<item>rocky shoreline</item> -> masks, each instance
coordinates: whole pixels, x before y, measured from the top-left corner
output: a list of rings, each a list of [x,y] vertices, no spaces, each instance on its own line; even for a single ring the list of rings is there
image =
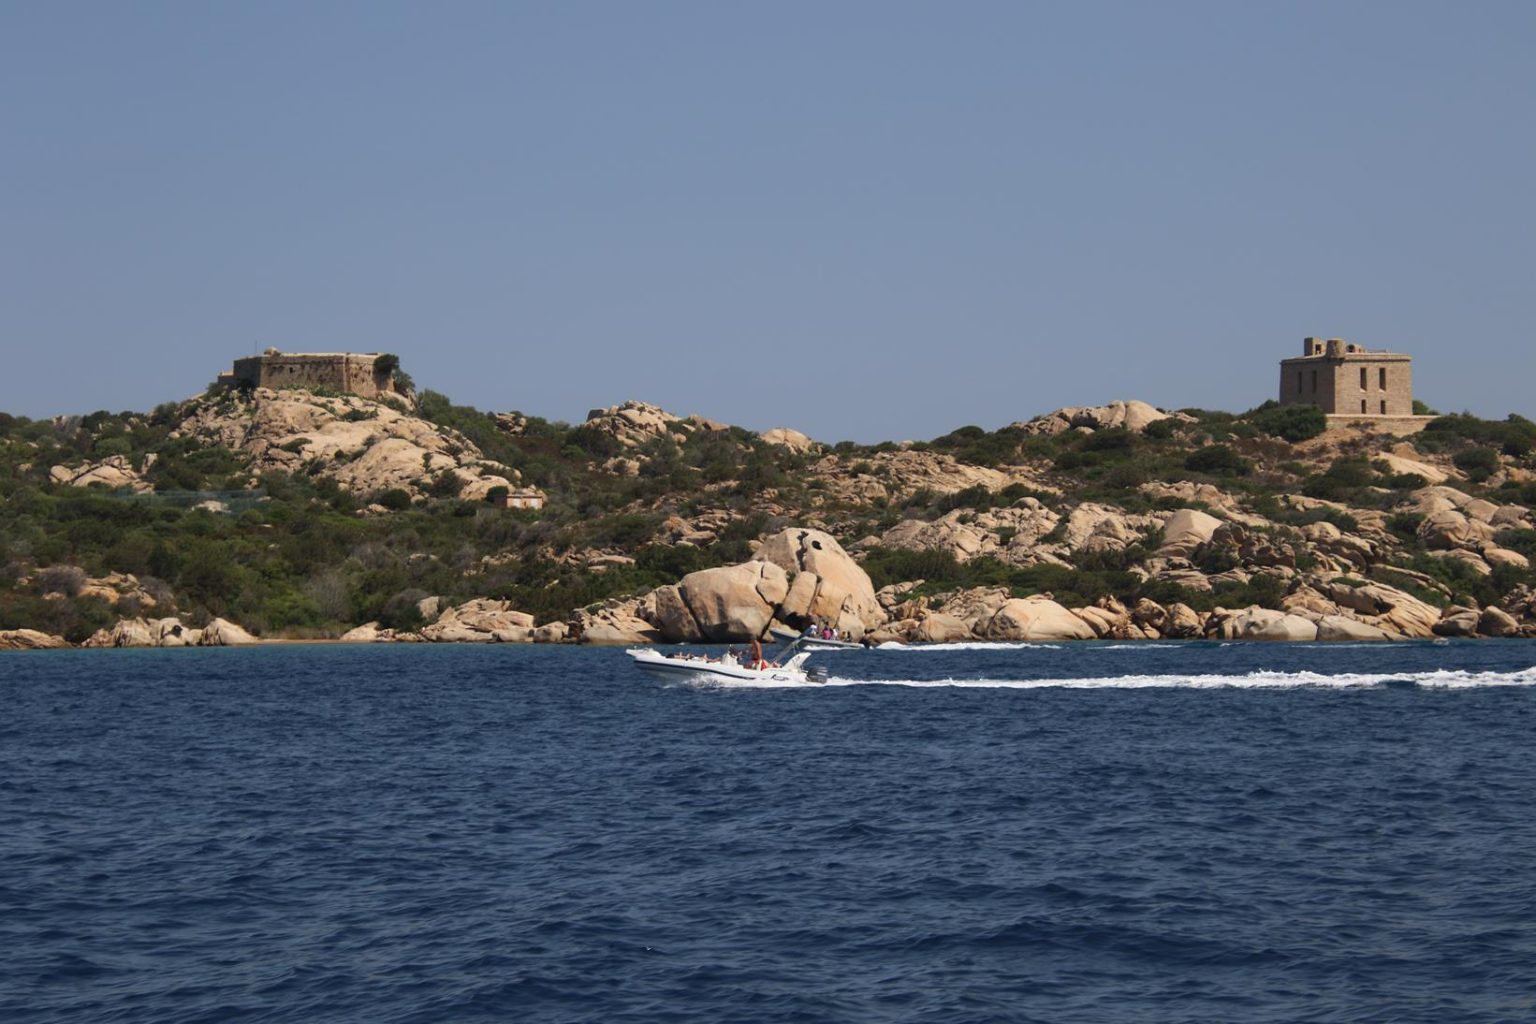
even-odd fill
[[[1536,637],[1536,422],[1453,416],[1432,422],[1412,441],[1363,428],[1330,429],[1316,409],[1268,405],[1244,414],[1161,410],[1137,401],[1064,408],[993,431],[967,426],[930,441],[826,445],[787,428],[757,433],[633,401],[594,410],[577,426],[456,406],[435,392],[379,400],[294,388],[216,391],[142,415],[98,413],[38,423],[0,416],[0,649],[218,646],[282,642],[517,643],[726,643],[818,622],[872,642],[1213,639],[1386,641],[1438,637]]]
[[[613,600],[579,611],[569,622],[536,623],[535,617],[494,599],[477,599],[443,608],[439,598],[423,599],[420,612],[434,621],[419,630],[392,630],[367,622],[332,640],[259,639],[237,625],[218,618],[197,629],[172,618],[126,618],[93,634],[79,648],[162,648],[293,643],[537,643],[631,644],[739,642],[766,635],[773,625],[798,631],[813,622],[834,626],[844,638],[881,643],[1201,639],[1271,641],[1399,641],[1420,639],[1536,637],[1536,593],[1525,593],[1520,618],[1498,607],[1434,606],[1390,585],[1319,573],[1291,589],[1278,610],[1252,606],[1202,613],[1178,601],[1165,606],[1144,598],[1129,606],[1110,596],[1083,607],[1066,608],[1047,594],[1013,597],[1007,587],[984,587],[913,597],[922,580],[875,590],[867,573],[829,533],[807,528],[790,528],[762,541],[751,561],[698,571],[638,598]],[[0,631],[0,649],[64,649],[76,646],[34,629]],[[1170,518],[1175,546],[1191,531],[1215,534],[1200,518],[1219,522],[1191,509]]]

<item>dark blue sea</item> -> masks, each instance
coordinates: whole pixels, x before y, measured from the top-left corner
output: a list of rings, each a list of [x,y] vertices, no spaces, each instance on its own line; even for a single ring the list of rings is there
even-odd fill
[[[1488,641],[1390,646],[1109,644],[822,653],[834,684],[815,688],[733,689],[650,682],[615,648],[395,646],[0,654],[0,1020],[8,1024],[243,1022],[1111,1022],[1483,1022],[1536,1021],[1536,642]]]

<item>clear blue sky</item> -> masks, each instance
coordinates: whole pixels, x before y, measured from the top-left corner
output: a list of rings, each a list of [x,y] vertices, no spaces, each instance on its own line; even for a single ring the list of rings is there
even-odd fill
[[[1315,333],[1413,353],[1419,396],[1444,409],[1536,415],[1536,3],[466,3],[95,3],[0,0],[0,409],[26,415],[145,408],[197,392],[236,356],[256,349],[397,351],[418,383],[477,406],[579,421],[589,408],[634,398],[759,429],[790,424],[824,440],[930,437],[967,422],[993,427],[1056,407],[1135,397],[1165,406],[1249,407],[1274,394],[1279,361]]]

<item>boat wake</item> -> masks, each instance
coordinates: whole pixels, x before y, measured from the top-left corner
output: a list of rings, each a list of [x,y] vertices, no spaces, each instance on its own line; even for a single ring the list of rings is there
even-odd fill
[[[910,645],[892,641],[879,644],[876,649],[883,651],[951,653],[966,651],[1004,650],[1040,649],[1047,650],[1061,650],[1060,645],[1028,642],[1012,642],[982,641],[924,644]]]
[[[1254,672],[1246,674],[1176,675],[1135,675],[1100,677],[1021,679],[851,679],[832,676],[822,687],[874,686],[896,686],[922,688],[1061,689],[1134,689],[1157,688],[1199,689],[1261,689],[1411,687],[1446,689],[1536,686],[1536,666],[1515,672],[1474,672],[1442,670],[1411,673],[1376,673]],[[734,682],[713,684],[728,688],[805,689],[806,685],[762,681]]]

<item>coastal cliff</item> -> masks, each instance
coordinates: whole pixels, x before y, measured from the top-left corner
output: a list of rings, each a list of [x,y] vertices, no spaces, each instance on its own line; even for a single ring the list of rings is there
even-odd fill
[[[1407,440],[1358,427],[1330,430],[1315,409],[1266,405],[1244,414],[1160,410],[1139,401],[1057,410],[992,431],[970,425],[926,442],[821,444],[788,427],[758,433],[634,401],[595,410],[576,426],[459,406],[428,390],[415,402],[300,389],[221,389],[141,415],[103,413],[35,422],[0,414],[0,647],[237,643],[269,638],[433,642],[635,642],[746,639],[776,622],[798,628],[815,621],[872,641],[1113,638],[1336,639],[1536,635],[1535,424],[1516,415],[1499,422],[1447,415]]]

